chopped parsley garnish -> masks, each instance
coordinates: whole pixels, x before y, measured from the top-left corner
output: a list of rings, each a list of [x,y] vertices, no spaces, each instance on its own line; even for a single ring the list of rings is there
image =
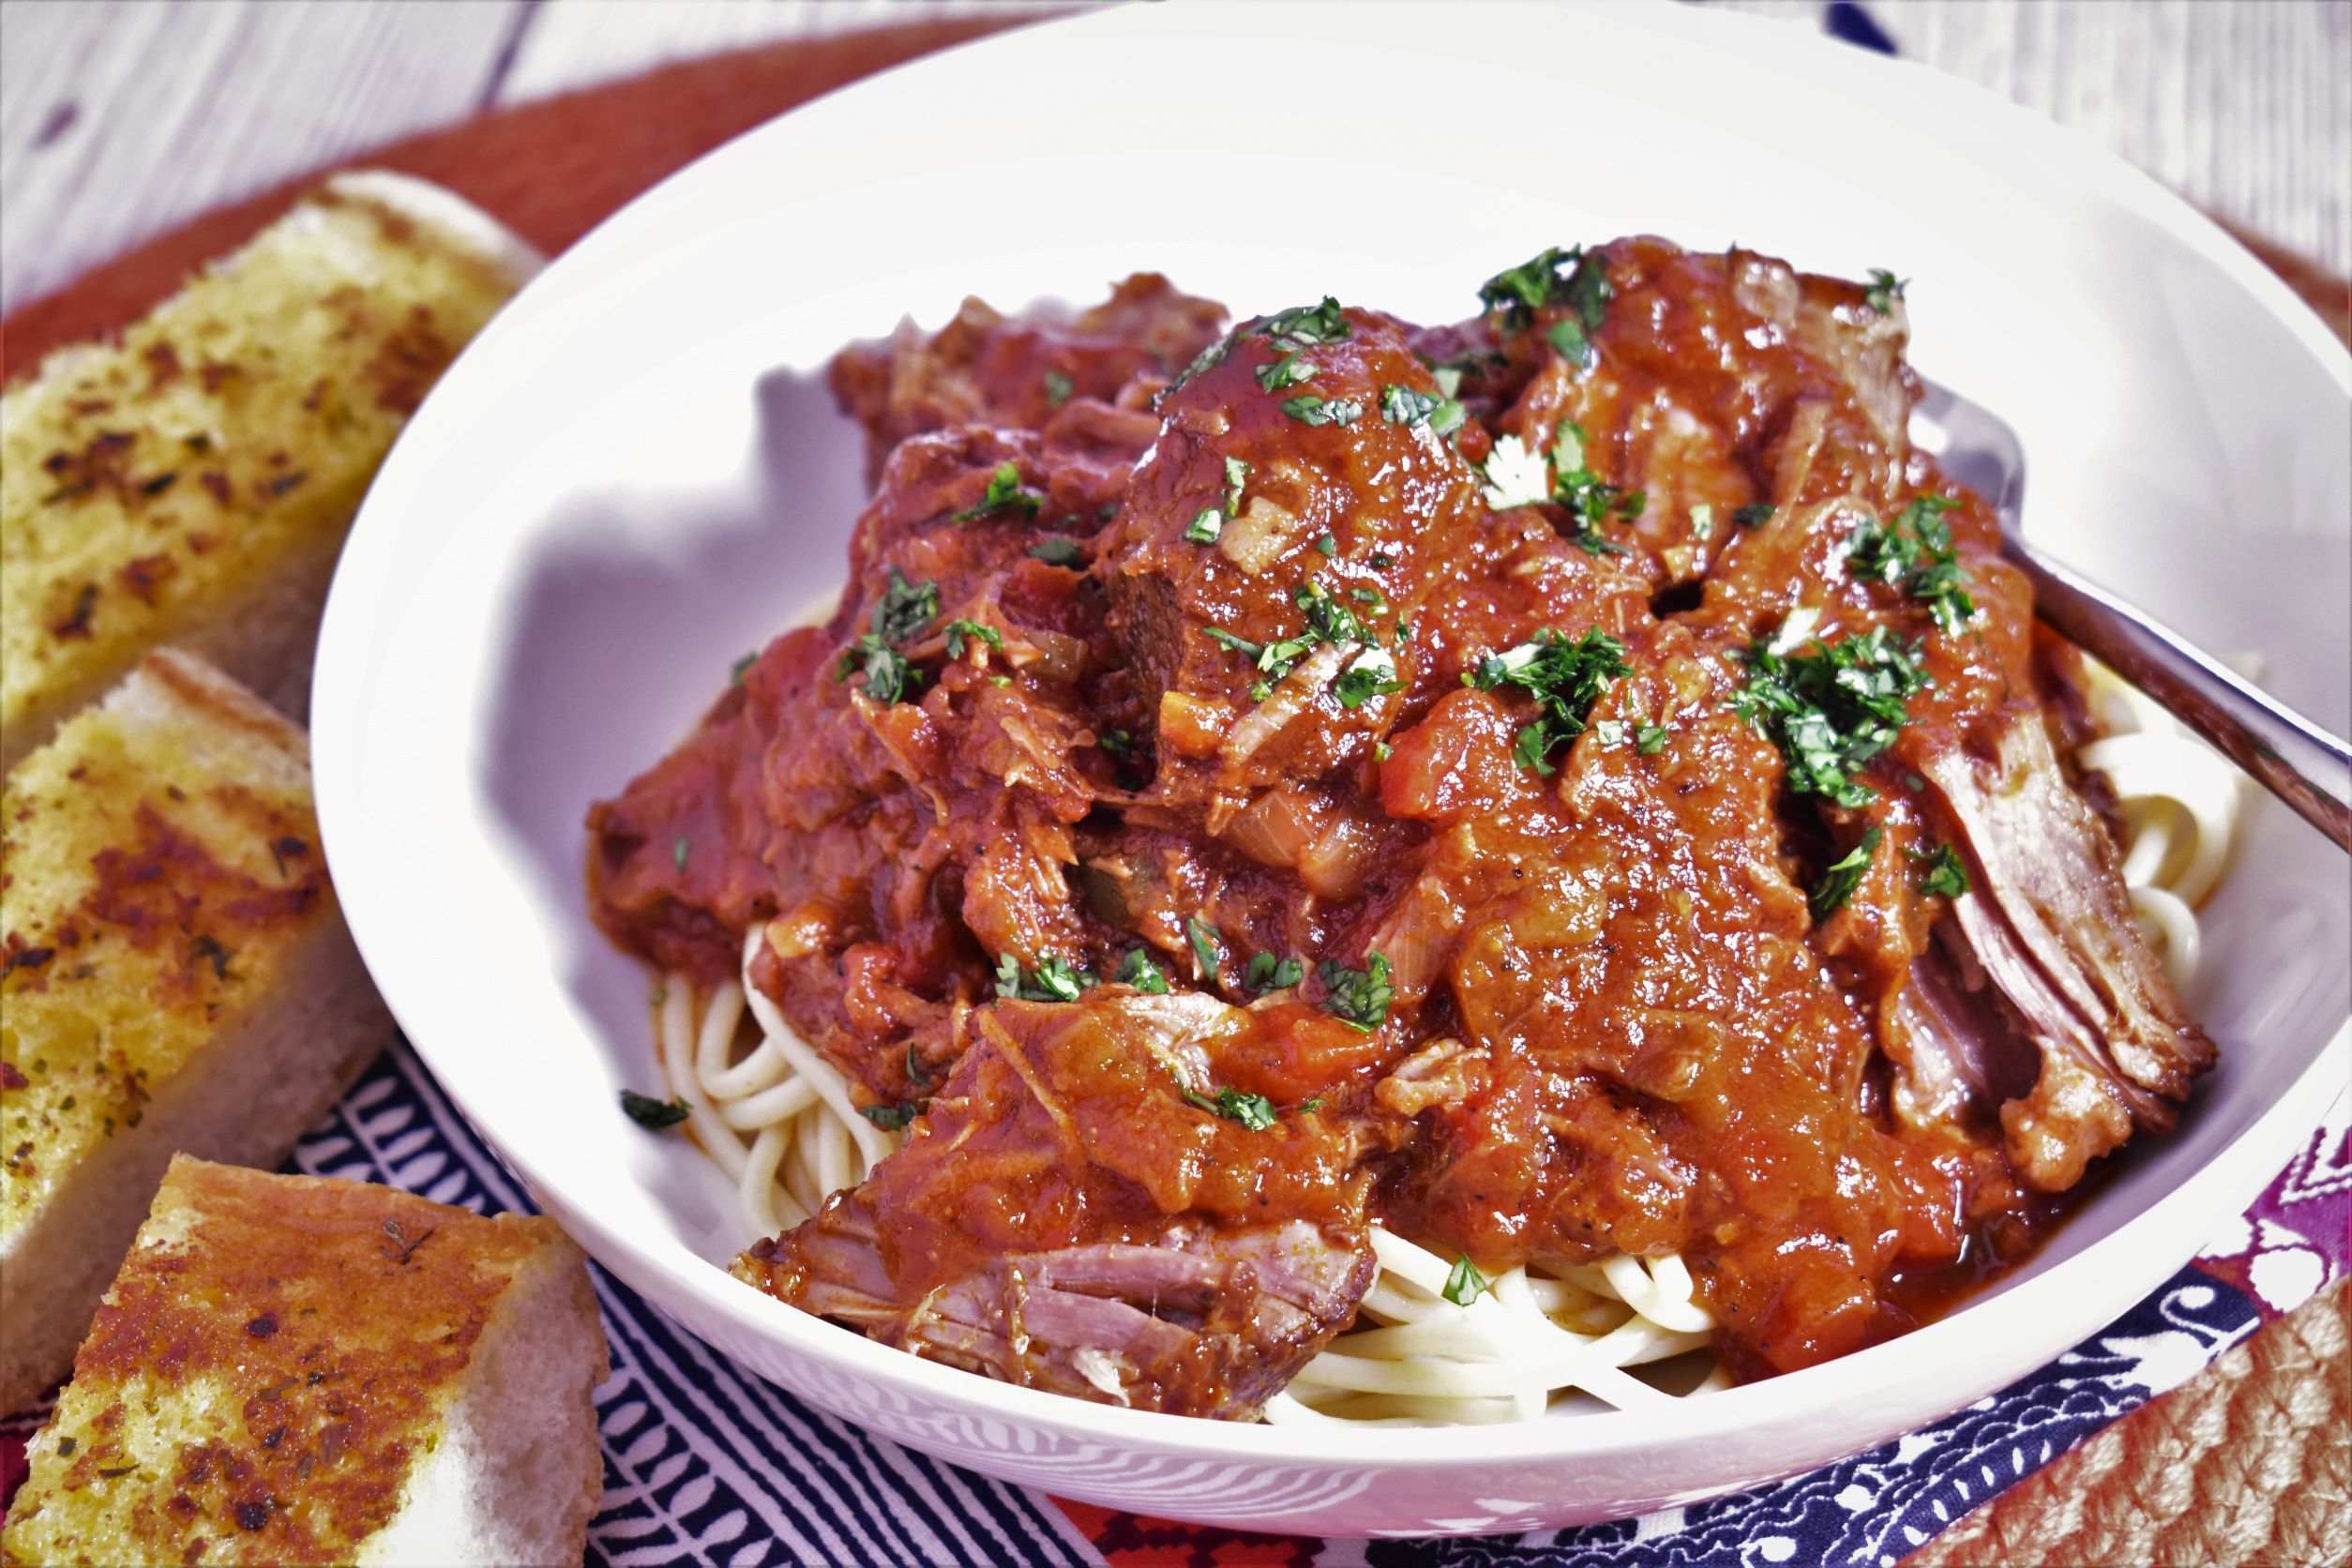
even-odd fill
[[[1254,662],[1263,656],[1263,646],[1219,627],[1208,626],[1202,628],[1204,635]]]
[[[1668,731],[1662,725],[1645,725],[1640,728],[1636,736],[1636,752],[1644,756],[1656,755],[1664,749],[1668,738]]]
[[[1383,386],[1381,401],[1382,416],[1388,423],[1410,426],[1426,421],[1446,400],[1438,394],[1422,392],[1400,384],[1391,384]]]
[[[1519,437],[1507,434],[1497,438],[1481,472],[1484,482],[1482,497],[1490,508],[1502,511],[1548,500],[1550,489],[1544,457],[1529,448]]]
[[[1874,824],[1866,829],[1853,849],[1827,867],[1821,880],[1812,891],[1809,899],[1810,912],[1817,922],[1824,920],[1848,902],[1869,867],[1882,836],[1882,828]]]
[[[1273,954],[1261,952],[1253,956],[1246,967],[1244,984],[1250,991],[1261,995],[1270,991],[1287,989],[1299,985],[1304,977],[1304,966],[1294,957],[1277,957]]]
[[[1587,255],[1580,247],[1549,248],[1535,257],[1487,280],[1479,290],[1480,300],[1491,310],[1501,310],[1507,326],[1516,331],[1528,325],[1534,311],[1553,304],[1570,305],[1587,336],[1604,323],[1611,292],[1602,257]]]
[[[1333,535],[1327,532],[1317,536],[1313,543],[1313,548],[1329,559],[1335,557],[1338,550],[1337,542]]]
[[[1704,542],[1711,538],[1714,526],[1714,508],[1711,504],[1700,503],[1691,506],[1688,513],[1692,535],[1695,539]]]
[[[1358,970],[1340,965],[1336,960],[1323,959],[1317,971],[1328,992],[1322,1003],[1325,1010],[1360,1033],[1370,1033],[1385,1024],[1387,1010],[1394,995],[1389,959],[1379,953],[1368,954],[1364,970]]]
[[[1470,1307],[1479,1296],[1489,1289],[1490,1282],[1475,1266],[1467,1256],[1459,1257],[1450,1272],[1442,1290],[1443,1298],[1456,1306]]]
[[[1222,939],[1216,928],[1197,917],[1188,917],[1184,923],[1186,935],[1201,978],[1212,985],[1217,981],[1219,966],[1219,950],[1222,944]]]
[[[1538,719],[1521,730],[1514,753],[1519,763],[1545,776],[1556,770],[1549,759],[1554,750],[1584,731],[1591,709],[1610,682],[1631,672],[1623,643],[1595,627],[1573,641],[1547,627],[1530,641],[1501,654],[1488,656],[1464,676],[1465,684],[1487,690],[1512,685],[1533,694],[1542,709]]]
[[[870,625],[874,634],[892,643],[903,642],[923,631],[938,614],[939,592],[934,582],[912,583],[894,566],[890,570],[888,582],[872,613]]]
[[[748,671],[757,661],[759,655],[757,651],[741,656],[731,667],[730,675],[731,684],[740,686]]]
[[[1152,994],[1168,994],[1170,989],[1166,974],[1145,948],[1138,947],[1129,951],[1123,958],[1115,976],[1117,981],[1129,986],[1141,992]]]
[[[1268,678],[1253,687],[1253,695],[1261,701],[1273,685],[1285,677],[1298,661],[1319,642],[1354,642],[1377,647],[1377,638],[1352,611],[1318,587],[1309,584],[1296,587],[1291,595],[1304,612],[1307,625],[1301,634],[1262,645],[1216,627],[1202,627],[1204,635],[1251,660]]]
[[[886,704],[897,702],[920,686],[922,676],[909,659],[874,635],[867,634],[844,655],[836,678],[846,681],[853,674],[862,674],[861,688],[871,701]]]
[[[980,503],[952,514],[951,520],[957,522],[971,521],[1008,507],[1017,507],[1033,517],[1042,507],[1046,499],[1041,493],[1022,487],[1018,465],[1009,460],[999,465],[993,472],[988,488]]]
[[[1552,459],[1555,475],[1550,497],[1568,511],[1576,527],[1570,539],[1591,554],[1624,553],[1624,549],[1601,537],[1599,525],[1612,519],[1630,520],[1639,517],[1646,508],[1646,491],[1627,492],[1600,479],[1585,463],[1586,436],[1581,427],[1570,420],[1562,420],[1557,429]]]
[[[1892,272],[1873,267],[1870,271],[1871,283],[1865,291],[1865,304],[1881,315],[1891,313],[1893,301],[1904,297],[1908,279],[1898,279]]]
[[[1119,728],[1099,732],[1096,744],[1101,749],[1122,758],[1132,757],[1135,748],[1132,736],[1125,731]]]
[[[1923,869],[1920,885],[1923,894],[1955,898],[1968,892],[1971,884],[1966,867],[1957,851],[1951,844],[1942,844],[1931,852],[1909,851],[1909,859]]]
[[[659,1131],[684,1123],[690,1115],[689,1108],[680,1099],[661,1100],[625,1088],[620,1094],[621,1108],[627,1116],[641,1126],[649,1130]]]
[[[1272,1102],[1263,1095],[1241,1093],[1228,1086],[1219,1090],[1214,1098],[1188,1088],[1184,1091],[1184,1099],[1196,1107],[1224,1119],[1233,1121],[1253,1131],[1264,1130],[1274,1125],[1277,1116]]]
[[[1563,316],[1549,329],[1546,338],[1567,361],[1583,371],[1589,371],[1597,366],[1598,354],[1581,321],[1575,316]]]
[[[1294,351],[1256,369],[1255,375],[1262,390],[1272,393],[1311,380],[1316,373],[1315,368],[1303,362],[1303,351]]]
[[[1737,715],[1758,724],[1787,758],[1788,788],[1795,793],[1817,793],[1842,807],[1858,807],[1877,798],[1877,792],[1850,776],[1889,746],[1909,716],[1904,700],[1929,685],[1916,645],[1907,645],[1883,625],[1829,646],[1815,641],[1812,653],[1790,655],[1778,650],[1803,636],[1800,611],[1773,641],[1755,643],[1745,656],[1749,680],[1733,701]]]
[[[935,582],[912,583],[894,566],[887,585],[870,615],[871,629],[844,651],[837,670],[837,682],[862,674],[861,687],[873,701],[893,704],[920,688],[922,674],[894,645],[920,634],[938,614],[938,592]]]
[[[1376,647],[1360,654],[1334,683],[1332,690],[1344,709],[1353,711],[1377,696],[1394,693],[1404,689],[1393,656]]]
[[[1758,527],[1771,520],[1776,509],[1772,504],[1758,501],[1737,508],[1733,514],[1733,521],[1742,528],[1751,529]]]
[[[1209,544],[1216,542],[1227,520],[1239,515],[1241,499],[1246,478],[1251,470],[1248,462],[1228,456],[1223,460],[1227,489],[1221,506],[1206,507],[1198,512],[1182,536],[1191,543]]]
[[[1941,517],[1957,504],[1944,496],[1916,495],[1891,524],[1865,517],[1847,539],[1848,559],[1857,578],[1898,586],[1926,606],[1931,618],[1943,632],[1955,633],[1975,614],[1975,601],[1967,590],[1968,573],[1955,555],[1951,529]]]
[[[681,837],[674,841],[672,848],[672,863],[675,869],[681,871],[685,869],[690,857],[691,844],[690,837]]]
[[[1326,400],[1317,395],[1307,394],[1282,400],[1279,406],[1286,415],[1310,427],[1335,425],[1346,429],[1363,415],[1362,404],[1350,400]]]
[[[1292,308],[1271,316],[1257,328],[1259,334],[1274,340],[1276,346],[1289,353],[1304,345],[1325,344],[1340,341],[1349,337],[1349,327],[1335,298],[1326,295],[1317,306]]]
[[[874,1125],[885,1131],[900,1131],[918,1114],[919,1107],[911,1101],[861,1107],[861,1114]]]
[[[1065,567],[1077,567],[1082,560],[1082,554],[1075,541],[1063,535],[1055,535],[1044,537],[1029,548],[1025,554],[1048,565]]]
[[[999,998],[1046,1003],[1073,1003],[1094,982],[1093,975],[1055,955],[1042,958],[1033,970],[1024,971],[1013,954],[1001,955],[996,972],[996,988]]]
[[[950,658],[961,659],[970,640],[975,640],[1000,651],[1004,645],[1002,635],[994,628],[968,619],[959,619],[949,624],[944,629],[945,645]]]
[[[1070,377],[1057,369],[1048,369],[1044,373],[1043,382],[1046,399],[1049,407],[1057,408],[1067,402],[1073,394],[1074,384]]]
[[[1293,589],[1292,597],[1304,612],[1314,638],[1326,642],[1352,641],[1369,645],[1377,645],[1377,638],[1351,611],[1316,585],[1304,584]]]

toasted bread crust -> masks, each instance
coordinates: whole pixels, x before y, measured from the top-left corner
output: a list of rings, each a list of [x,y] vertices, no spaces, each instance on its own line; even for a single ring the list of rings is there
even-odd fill
[[[0,1410],[14,1410],[60,1379],[173,1150],[274,1164],[387,1036],[391,1024],[344,929],[319,847],[302,731],[202,662],[167,651],[151,655],[121,687],[11,771],[0,798]]]
[[[341,175],[112,343],[62,351],[0,400],[0,762],[23,755],[160,641],[185,641],[299,716],[319,607],[344,529],[391,441],[447,363],[529,273],[532,252],[457,198],[400,175]]]
[[[10,1563],[85,1561],[321,1562],[348,1560],[398,1513],[414,1465],[438,1442],[444,1416],[510,1289],[525,1270],[549,1263],[584,1274],[580,1254],[550,1220],[514,1215],[487,1219],[385,1187],[217,1167],[174,1159],[151,1214],[76,1360],[74,1380],[32,1455],[34,1471],[11,1513],[0,1557]]]

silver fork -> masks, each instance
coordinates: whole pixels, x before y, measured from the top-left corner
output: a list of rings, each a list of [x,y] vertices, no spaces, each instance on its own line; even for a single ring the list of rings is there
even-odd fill
[[[1993,503],[2001,521],[2005,556],[2029,577],[2039,617],[2169,710],[2338,845],[2352,850],[2352,747],[2257,690],[2153,618],[2036,550],[2023,536],[2021,516],[2026,469],[2022,445],[2013,430],[1989,411],[1936,384],[1928,383],[1912,416],[1914,440],[1937,458],[1944,473]]]

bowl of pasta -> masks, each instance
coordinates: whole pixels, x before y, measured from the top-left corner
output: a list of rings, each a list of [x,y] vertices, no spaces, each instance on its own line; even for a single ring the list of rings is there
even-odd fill
[[[723,1351],[850,1421],[981,1470],[1138,1512],[1262,1529],[1396,1535],[1563,1525],[1701,1499],[1886,1441],[2036,1367],[2153,1289],[2269,1178],[2342,1084],[2351,908],[2334,852],[2145,698],[2040,626],[1990,506],[1911,423],[1923,375],[1965,392],[2019,430],[2035,539],[2232,657],[2301,711],[2344,729],[2352,461],[2340,438],[2352,367],[2316,321],[2218,231],[2134,173],[1969,87],[1766,23],[1715,14],[1252,8],[1120,10],[997,38],[891,72],[759,129],[641,197],[533,283],[430,399],[369,498],[329,605],[313,707],[323,822],[354,934],[412,1040],[485,1138],[591,1253]],[[1481,113],[1403,137],[1476,72]],[[1540,61],[1611,61],[1563,97]],[[1330,99],[1264,82],[1289,70],[1349,83]]]

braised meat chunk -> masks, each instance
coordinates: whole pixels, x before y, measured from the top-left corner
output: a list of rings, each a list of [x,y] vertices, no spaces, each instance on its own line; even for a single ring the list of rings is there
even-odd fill
[[[2109,824],[2071,775],[2067,662],[2037,645],[2029,589],[2000,559],[1994,515],[1910,446],[1902,288],[1803,276],[1772,258],[1638,239],[1545,252],[1488,280],[1476,317],[1426,328],[1328,297],[1243,321],[1144,276],[1079,315],[1006,317],[972,302],[945,329],[845,351],[834,389],[871,436],[876,480],[832,620],[784,634],[736,674],[681,747],[592,813],[591,896],[615,941],[706,989],[740,977],[902,1142],[735,1267],[759,1289],[895,1346],[999,1379],[1139,1408],[1245,1419],[1354,1319],[1383,1229],[1460,1262],[1462,1278],[1679,1256],[1735,1376],[1766,1377],[1882,1340],[2032,1249],[2098,1158],[2170,1123],[2212,1055],[2134,924]]]

